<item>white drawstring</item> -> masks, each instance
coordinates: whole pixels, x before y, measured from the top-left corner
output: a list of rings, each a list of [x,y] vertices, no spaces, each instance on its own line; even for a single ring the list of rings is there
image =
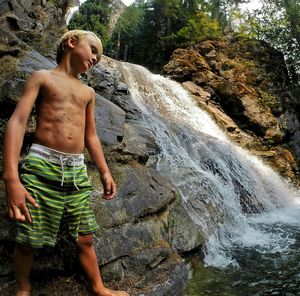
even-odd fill
[[[76,189],[79,191],[79,188],[77,187],[75,175],[76,174],[75,167],[76,169],[75,163],[73,158],[73,183]]]
[[[61,154],[60,158],[61,166],[62,173],[61,186],[62,188],[64,181],[64,166],[63,161],[63,157]]]
[[[72,156],[68,156],[64,157],[65,156],[60,155],[60,159],[62,175],[61,182],[61,186],[63,186],[64,182],[64,164],[65,160],[66,162],[70,160],[72,160],[73,168],[73,183],[76,189],[79,190],[79,189],[76,183],[76,166],[74,158]]]

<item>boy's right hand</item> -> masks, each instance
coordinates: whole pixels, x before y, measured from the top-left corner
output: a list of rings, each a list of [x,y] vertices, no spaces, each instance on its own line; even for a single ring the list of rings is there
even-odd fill
[[[8,209],[8,214],[10,218],[19,221],[23,221],[27,220],[28,222],[32,223],[32,220],[30,214],[26,205],[26,200],[31,204],[36,207],[38,207],[38,204],[36,202],[22,184],[18,181],[6,181],[5,184],[7,197]]]

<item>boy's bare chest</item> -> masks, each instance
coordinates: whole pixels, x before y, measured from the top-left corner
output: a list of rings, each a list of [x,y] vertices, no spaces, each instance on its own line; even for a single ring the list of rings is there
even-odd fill
[[[80,82],[74,82],[64,79],[59,79],[50,79],[46,81],[41,90],[41,96],[42,101],[47,102],[53,104],[61,104],[68,105],[76,107],[76,106],[81,107],[85,107],[89,99],[89,93],[86,87]]]

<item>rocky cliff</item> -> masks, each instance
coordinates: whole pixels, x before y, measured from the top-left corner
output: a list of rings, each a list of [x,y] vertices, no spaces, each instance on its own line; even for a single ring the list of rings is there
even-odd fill
[[[170,61],[164,68],[165,74],[178,81],[193,94],[200,106],[209,112],[226,132],[230,138],[241,146],[260,156],[270,165],[278,171],[285,177],[299,183],[297,162],[294,156],[300,160],[299,147],[299,139],[294,135],[299,133],[299,120],[291,108],[287,108],[296,97],[291,91],[291,86],[282,54],[264,42],[242,38],[229,37],[215,40],[207,40],[186,49],[177,49],[173,54]]]

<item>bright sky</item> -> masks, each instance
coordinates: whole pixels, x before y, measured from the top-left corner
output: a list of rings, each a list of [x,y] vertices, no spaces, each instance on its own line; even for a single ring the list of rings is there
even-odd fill
[[[133,0],[122,0],[123,3],[128,6],[129,5],[135,1]]]
[[[247,8],[251,11],[255,9],[257,9],[261,8],[262,4],[260,0],[251,0],[250,2],[246,4],[242,4],[241,6],[243,9],[247,9]]]
[[[133,0],[122,0],[123,3],[128,6],[129,5],[135,1]],[[81,4],[85,2],[87,0],[80,0],[80,2]]]
[[[259,0],[251,0],[249,4],[245,4],[241,6],[246,8],[249,8],[251,10],[257,8],[259,8],[261,5],[261,1]],[[122,0],[123,3],[128,6],[129,5],[135,1],[133,0]],[[80,0],[80,2],[81,4],[87,0]]]
[[[251,9],[260,8],[261,4],[261,1],[259,0],[251,0],[249,4],[245,4],[241,6],[247,8]],[[129,5],[135,1],[133,0],[122,0],[123,3],[128,6]]]
[[[259,0],[251,0],[250,3],[242,5],[243,8],[247,8],[251,10],[256,8],[260,8],[261,6],[261,1]],[[135,1],[133,0],[122,0],[123,3],[128,6],[129,5]]]

